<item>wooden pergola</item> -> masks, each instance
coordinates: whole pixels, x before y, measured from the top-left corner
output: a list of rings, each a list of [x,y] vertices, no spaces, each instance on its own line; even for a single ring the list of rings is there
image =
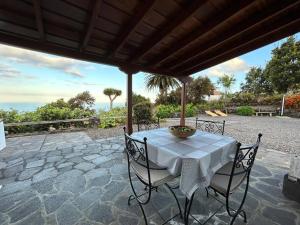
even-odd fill
[[[132,75],[140,71],[174,76],[183,81],[182,116],[182,122],[184,122],[185,77],[288,36],[300,31],[300,1],[291,0],[151,0],[8,0],[0,0],[0,42],[5,44],[87,61],[117,66],[129,76],[127,80],[128,118],[127,123],[128,131],[132,133]]]

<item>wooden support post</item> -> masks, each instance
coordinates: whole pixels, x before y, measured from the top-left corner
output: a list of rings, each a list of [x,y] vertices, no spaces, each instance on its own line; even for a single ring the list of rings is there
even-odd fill
[[[129,72],[127,74],[127,117],[126,126],[128,134],[132,134],[133,130],[132,110],[132,74],[133,73]]]
[[[180,122],[180,126],[185,126],[185,114],[186,98],[186,82],[182,82],[181,98],[181,107]]]

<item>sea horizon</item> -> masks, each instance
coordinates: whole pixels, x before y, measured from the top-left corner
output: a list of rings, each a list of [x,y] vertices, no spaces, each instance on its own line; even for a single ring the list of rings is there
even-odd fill
[[[26,102],[0,102],[0,110],[10,111],[11,110],[16,110],[20,112],[31,112],[36,110],[37,108],[49,103]],[[93,109],[97,111],[101,110],[108,111],[110,106],[110,103],[106,102],[96,102],[92,108]],[[115,102],[117,103],[113,103],[113,106],[116,107],[124,107],[125,105],[125,103]]]

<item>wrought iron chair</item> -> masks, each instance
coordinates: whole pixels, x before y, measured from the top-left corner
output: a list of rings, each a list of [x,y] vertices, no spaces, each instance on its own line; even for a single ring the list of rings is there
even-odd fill
[[[217,121],[203,120],[196,118],[196,129],[203,130],[201,131],[206,131],[208,132],[217,134],[218,133],[223,135],[224,134],[225,124],[225,120],[221,121],[223,122]]]
[[[140,131],[147,130],[156,129],[160,128],[160,121],[158,117],[156,121],[146,120],[137,120],[137,124],[138,132]]]
[[[145,137],[143,141],[137,140],[129,136],[126,132],[126,128],[124,126],[125,144],[125,149],[127,156],[128,167],[128,171],[129,179],[133,194],[129,196],[128,201],[129,206],[132,200],[136,200],[142,212],[144,219],[146,225],[148,224],[143,206],[150,202],[152,191],[157,189],[160,186],[165,185],[170,192],[174,197],[176,201],[179,211],[180,212],[168,220],[168,221],[172,219],[178,215],[182,218],[182,211],[178,200],[173,190],[167,183],[168,182],[172,181],[175,177],[170,174],[167,169],[160,167],[148,159],[147,138]],[[141,184],[145,186],[143,193],[139,194],[134,186],[133,181],[133,177],[131,177],[135,175],[141,183]]]
[[[239,214],[243,217],[245,223],[247,222],[247,218],[246,213],[242,208],[245,202],[248,190],[249,184],[250,175],[260,143],[262,135],[263,134],[259,133],[256,143],[253,145],[245,147],[242,147],[240,143],[237,143],[237,150],[233,161],[226,164],[216,172],[211,181],[210,186],[206,189],[207,197],[211,196],[223,205],[205,221],[204,224],[209,220],[224,206],[226,206],[226,210],[231,219],[230,225],[232,225],[236,219]],[[243,190],[243,197],[239,205],[238,209],[233,209],[230,205],[230,197],[233,192],[241,186],[239,185],[245,183],[245,186]],[[185,207],[188,208],[187,213],[186,220],[187,222],[190,211],[194,195],[193,195],[188,206],[187,207],[187,202]],[[225,202],[218,198],[219,194],[225,198]],[[210,190],[214,190],[214,194],[210,193]]]

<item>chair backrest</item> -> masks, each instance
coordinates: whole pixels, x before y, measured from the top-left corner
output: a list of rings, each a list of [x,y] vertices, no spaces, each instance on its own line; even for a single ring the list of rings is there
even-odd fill
[[[160,127],[160,122],[158,117],[156,121],[146,120],[137,120],[137,123],[138,131],[148,130],[161,128]]]
[[[221,121],[217,121],[203,120],[196,118],[196,129],[197,129],[208,132],[218,134],[224,134],[225,124],[225,120]]]
[[[231,190],[232,181],[234,177],[235,176],[239,176],[243,175],[243,179],[241,180],[241,184],[247,177],[247,187],[245,188],[248,188],[249,181],[249,177],[251,172],[252,167],[253,167],[256,156],[260,143],[262,135],[263,134],[259,133],[258,136],[256,143],[253,145],[245,147],[241,147],[241,143],[237,143],[237,149],[233,163],[233,165],[231,171],[230,177],[227,190],[228,195]]]

